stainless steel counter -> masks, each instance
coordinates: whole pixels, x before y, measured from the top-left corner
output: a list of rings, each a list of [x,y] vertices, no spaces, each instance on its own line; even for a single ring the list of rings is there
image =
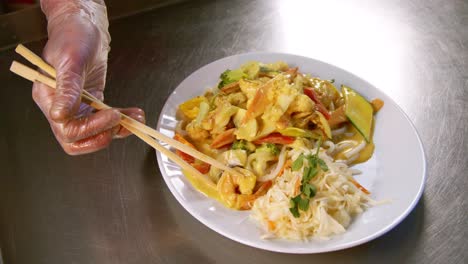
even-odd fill
[[[266,1],[213,1],[205,0],[181,3],[115,21],[111,25],[112,45],[106,94],[107,103],[116,106],[140,106],[146,110],[149,124],[154,127],[160,110],[171,91],[189,74],[204,64],[228,55],[250,51],[275,51],[299,54],[325,61],[357,74],[385,92],[399,104],[414,123],[424,143],[428,164],[426,190],[417,207],[399,226],[380,238],[355,248],[319,255],[291,255],[267,252],[242,245],[218,235],[190,216],[171,195],[160,175],[154,151],[134,137],[114,142],[109,149],[90,155],[74,157],[65,155],[56,142],[46,121],[31,99],[31,84],[7,72],[10,61],[19,58],[10,50],[0,53],[0,101],[2,106],[0,136],[0,246],[5,263],[48,263],[237,263],[468,263],[467,211],[468,160],[468,2],[463,0],[356,1]],[[28,44],[38,53],[43,47],[44,41]]]

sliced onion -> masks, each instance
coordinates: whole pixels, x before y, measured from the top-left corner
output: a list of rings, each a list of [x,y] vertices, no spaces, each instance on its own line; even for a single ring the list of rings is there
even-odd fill
[[[262,182],[274,179],[279,173],[284,165],[286,158],[286,148],[284,145],[283,147],[280,154],[278,158],[278,162],[275,169],[274,169],[268,174],[260,176],[257,180],[261,182]]]
[[[323,147],[326,147],[326,150],[327,154],[331,154],[335,151],[335,147],[336,148],[334,143],[330,141],[329,142],[328,140],[323,143]]]
[[[187,136],[187,132],[185,131],[184,127],[186,124],[186,122],[185,121],[181,121],[176,125],[175,129],[175,133],[176,133],[182,136]]]
[[[348,159],[353,156],[358,154],[366,145],[366,142],[364,141],[362,141],[359,145],[349,151],[345,152],[344,154]]]
[[[346,160],[345,161],[347,165],[349,165],[356,160],[358,160],[356,159],[360,156],[357,154],[353,156],[352,156]]]
[[[347,126],[343,126],[343,127],[336,129],[332,130],[332,136],[335,136],[343,134],[346,132]]]
[[[347,148],[356,146],[358,144],[357,141],[353,140],[344,140],[346,141],[342,141],[337,144],[336,143],[336,147],[335,151],[338,152],[339,152]]]
[[[202,101],[200,104],[199,108],[199,112],[195,120],[195,123],[198,125],[200,125],[203,119],[205,118],[209,111],[209,104],[205,102]]]

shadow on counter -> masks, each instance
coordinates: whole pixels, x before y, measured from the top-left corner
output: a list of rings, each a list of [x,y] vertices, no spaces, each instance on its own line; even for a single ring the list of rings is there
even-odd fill
[[[20,43],[26,43],[43,39],[47,36],[47,22],[41,10],[39,5],[34,5],[14,12],[2,14],[3,9],[0,5],[0,51],[12,48],[13,47]],[[121,0],[107,0],[106,2],[108,10],[109,20],[111,21],[145,12],[162,7],[185,1],[188,0],[135,0],[131,1]]]

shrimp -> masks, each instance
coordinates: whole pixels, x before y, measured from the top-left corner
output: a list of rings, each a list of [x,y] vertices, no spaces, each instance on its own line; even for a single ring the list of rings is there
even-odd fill
[[[256,177],[253,173],[248,170],[239,168],[234,168],[244,176],[236,175],[232,175],[226,172],[223,173],[217,184],[217,189],[220,197],[222,201],[227,207],[232,208],[238,210],[247,210],[251,209],[254,201],[259,197],[265,194],[266,192],[272,184],[271,181],[263,183],[263,184],[254,194],[254,190],[256,181]]]

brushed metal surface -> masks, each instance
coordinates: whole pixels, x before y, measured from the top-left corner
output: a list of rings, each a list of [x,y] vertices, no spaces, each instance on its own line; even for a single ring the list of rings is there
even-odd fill
[[[0,2],[0,52],[4,50],[14,48],[19,43],[38,41],[47,37],[47,21],[38,4],[27,8],[10,13],[2,14],[2,2]],[[124,0],[107,0],[106,2],[109,19],[112,20],[132,15],[184,1],[185,0],[134,0],[130,1]]]
[[[354,73],[372,83],[395,100],[413,121],[422,139],[427,157],[427,181],[424,195],[414,211],[397,227],[380,238],[355,248],[317,255],[288,255],[259,250],[236,243],[215,233],[190,216],[171,195],[160,175],[153,150],[134,137],[114,142],[109,149],[91,155],[74,157],[66,156],[55,141],[46,121],[32,101],[30,84],[7,72],[10,61],[17,57],[12,50],[1,53],[0,66],[1,95],[0,164],[2,170],[0,181],[0,244],[5,263],[113,263],[350,263],[466,263],[468,259],[467,233],[468,135],[468,2],[463,0],[319,1],[219,1],[201,0],[179,4],[115,21],[111,24],[112,48],[110,55],[106,101],[113,106],[140,106],[146,110],[149,124],[154,127],[160,110],[171,91],[190,73],[207,63],[228,55],[250,51],[274,51],[300,54],[328,62]],[[37,42],[29,46],[39,53],[45,42]]]

